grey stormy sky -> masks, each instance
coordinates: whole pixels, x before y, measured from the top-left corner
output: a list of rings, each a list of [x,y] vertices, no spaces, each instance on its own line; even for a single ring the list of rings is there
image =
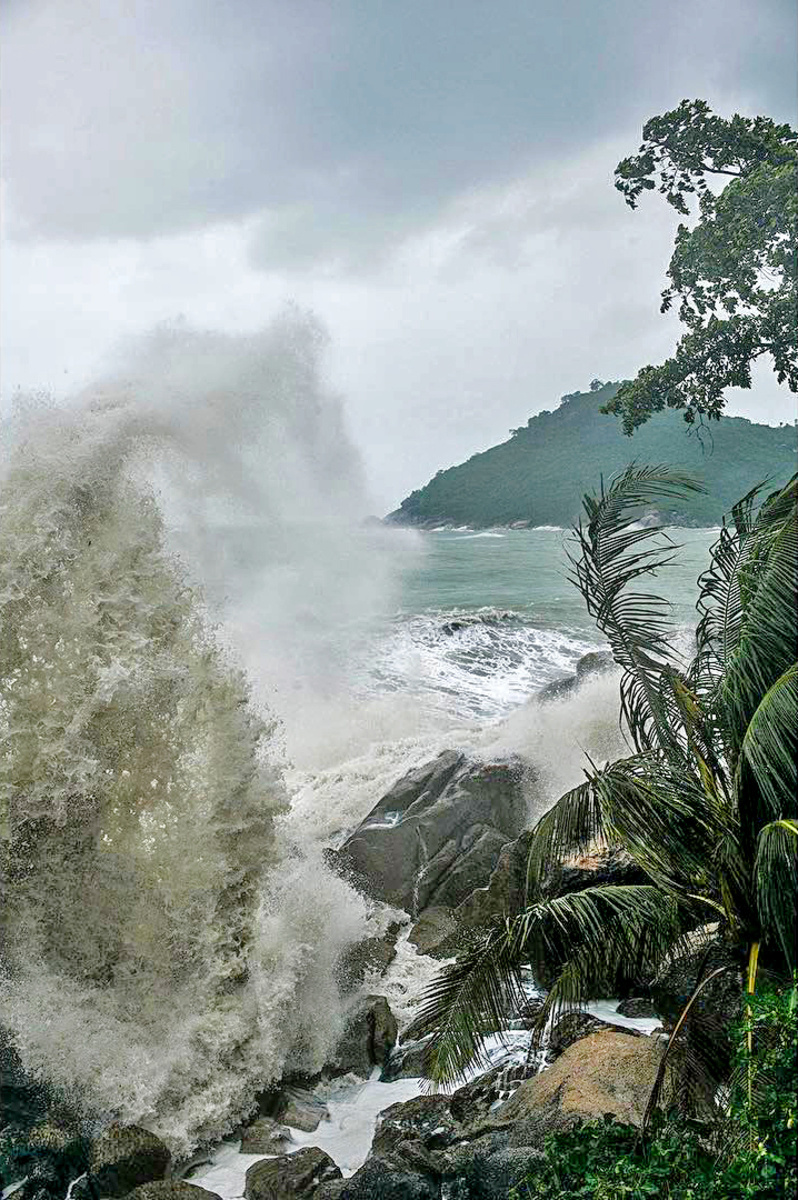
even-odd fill
[[[704,96],[718,112],[764,113],[796,123],[795,0],[274,0],[6,0],[2,37],[3,299],[3,389],[6,397],[19,386],[69,391],[99,369],[120,338],[176,316],[221,330],[250,330],[263,324],[290,299],[313,309],[330,330],[329,377],[341,394],[371,482],[375,509],[384,512],[436,471],[506,436],[508,429],[594,377],[620,378],[669,352],[677,326],[657,311],[676,218],[654,197],[633,214],[611,186],[614,164],[637,147],[643,121],[687,97]],[[732,396],[729,411],[770,422],[792,418],[795,400],[762,370],[753,392]]]

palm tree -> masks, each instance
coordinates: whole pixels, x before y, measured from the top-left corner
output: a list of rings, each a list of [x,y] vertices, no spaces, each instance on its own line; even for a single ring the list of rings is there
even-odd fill
[[[484,1036],[506,1024],[507,1012],[523,1003],[522,969],[555,971],[537,1029],[558,1011],[611,992],[621,979],[652,978],[661,964],[681,952],[693,930],[712,919],[740,965],[748,964],[747,989],[753,991],[760,950],[774,969],[788,972],[796,963],[793,927],[797,889],[796,752],[798,666],[796,616],[796,478],[762,502],[757,488],[735,505],[731,524],[724,525],[700,580],[695,654],[686,662],[678,655],[666,600],[631,586],[672,562],[673,547],[661,532],[635,523],[641,507],[700,489],[694,481],[665,467],[632,466],[597,497],[584,497],[585,524],[577,526],[573,578],[621,668],[621,719],[630,743],[630,756],[599,768],[590,762],[584,782],[563,796],[535,827],[528,864],[526,908],[501,920],[444,968],[427,993],[420,1023],[433,1032],[427,1055],[427,1074],[437,1082],[454,1082],[480,1056]],[[548,886],[553,867],[571,852],[586,852],[597,844],[624,847],[649,879],[645,885],[597,886],[557,897]],[[723,969],[701,970],[696,993]]]

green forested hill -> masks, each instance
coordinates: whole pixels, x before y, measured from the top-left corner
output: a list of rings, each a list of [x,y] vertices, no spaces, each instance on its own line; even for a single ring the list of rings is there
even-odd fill
[[[410,494],[387,520],[404,524],[463,524],[480,527],[523,521],[535,525],[568,525],[578,517],[582,493],[597,489],[601,473],[607,478],[633,461],[670,464],[693,472],[708,488],[707,495],[693,497],[660,514],[670,523],[713,526],[748,489],[766,479],[780,485],[796,470],[798,431],[794,426],[775,427],[755,424],[743,418],[723,417],[700,433],[690,431],[679,412],[671,410],[655,415],[630,438],[622,434],[619,420],[598,411],[616,391],[619,384],[606,384],[594,391],[565,396],[556,411],[542,411],[505,442],[437,474],[426,486]]]

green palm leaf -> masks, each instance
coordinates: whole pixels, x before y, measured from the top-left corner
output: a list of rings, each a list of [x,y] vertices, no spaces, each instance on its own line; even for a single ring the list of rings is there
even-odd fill
[[[781,947],[789,967],[794,970],[796,966],[795,916],[798,897],[798,821],[794,818],[777,820],[765,826],[759,834],[755,866],[757,901],[763,931]]]
[[[505,919],[442,971],[429,989],[416,1028],[435,1031],[427,1052],[426,1069],[431,1080],[449,1083],[463,1078],[468,1067],[480,1061],[485,1036],[505,1026],[511,1005],[517,1008],[524,996],[521,980],[521,968],[559,959],[564,964],[548,996],[544,1014],[608,993],[620,973],[653,972],[654,965],[680,934],[677,904],[664,900],[658,889],[650,885],[597,887],[532,904],[512,920]]]
[[[599,628],[608,637],[614,658],[624,671],[621,687],[622,716],[639,751],[668,744],[674,737],[660,691],[661,669],[671,663],[673,631],[669,602],[654,594],[629,590],[629,585],[642,576],[650,576],[673,561],[674,546],[660,530],[631,528],[642,507],[668,498],[705,490],[692,477],[665,466],[637,466],[633,464],[611,482],[610,487],[596,500],[586,495],[584,502],[587,526],[579,525],[575,532],[580,555],[571,557],[574,580]],[[646,545],[657,538],[657,545]]]

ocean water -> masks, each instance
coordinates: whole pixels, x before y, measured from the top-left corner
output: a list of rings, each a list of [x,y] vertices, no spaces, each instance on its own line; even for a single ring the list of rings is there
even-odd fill
[[[134,347],[118,371],[60,409],[29,400],[3,430],[0,531],[0,624],[3,640],[0,716],[5,941],[0,983],[3,1020],[29,1071],[69,1098],[92,1127],[116,1118],[152,1127],[181,1157],[222,1137],[251,1111],[255,1092],[287,1070],[319,1070],[343,1030],[344,1011],[334,967],[346,947],[383,929],[392,916],[327,870],[322,851],[341,840],[405,771],[452,746],[478,757],[521,755],[534,765],[537,783],[528,798],[530,822],[582,776],[586,753],[601,761],[622,752],[615,674],[591,679],[572,697],[543,706],[534,699],[543,684],[571,674],[581,654],[602,644],[568,578],[568,533],[562,529],[414,532],[361,521],[369,502],[336,399],[323,389],[315,324],[293,314],[258,336],[240,338],[164,329]],[[659,583],[672,600],[679,641],[694,622],[695,583],[714,533],[676,530],[677,563]],[[404,946],[385,986],[398,1017],[409,1020],[435,965]],[[382,1093],[370,1085],[356,1114],[358,1155]]]

